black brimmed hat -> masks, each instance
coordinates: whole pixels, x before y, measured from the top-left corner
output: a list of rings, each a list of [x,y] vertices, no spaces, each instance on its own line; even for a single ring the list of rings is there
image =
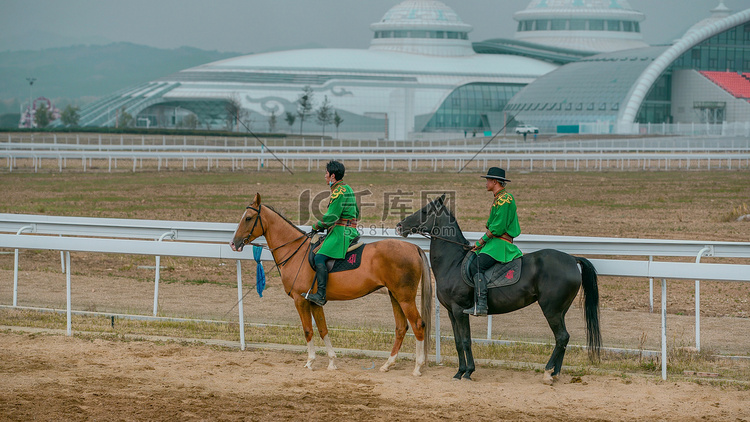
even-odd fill
[[[488,175],[480,176],[481,177],[489,179],[494,179],[506,182],[510,182],[510,180],[505,178],[505,170],[501,168],[497,167],[490,167],[487,174]]]

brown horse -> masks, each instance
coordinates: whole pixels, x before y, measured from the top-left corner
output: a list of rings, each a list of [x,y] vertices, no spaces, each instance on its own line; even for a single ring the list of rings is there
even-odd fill
[[[416,365],[412,375],[421,376],[420,368],[425,364],[429,344],[433,294],[429,263],[424,252],[415,245],[399,240],[388,239],[365,245],[361,263],[357,269],[330,274],[327,286],[327,300],[351,300],[367,295],[383,287],[388,289],[396,324],[396,338],[389,358],[379,370],[386,372],[393,366],[408,328],[407,321],[411,324],[416,340]],[[319,334],[324,341],[329,359],[328,369],[336,369],[334,362],[336,356],[330,341],[323,308],[304,299],[302,295],[312,288],[315,272],[308,263],[310,240],[304,232],[272,208],[261,204],[260,194],[256,194],[253,202],[244,213],[231,243],[232,250],[241,251],[246,244],[263,235],[280,272],[285,292],[293,299],[301,320],[308,349],[308,358],[305,367],[311,369],[316,356],[312,340],[313,332],[311,315],[315,320]],[[416,304],[416,297],[420,281],[422,282],[421,295],[421,315]]]

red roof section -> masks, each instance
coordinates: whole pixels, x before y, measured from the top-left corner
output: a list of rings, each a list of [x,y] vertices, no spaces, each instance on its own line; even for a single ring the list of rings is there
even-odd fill
[[[750,99],[750,73],[740,74],[736,72],[703,71],[702,71],[700,71],[701,74],[737,98],[741,98]]]

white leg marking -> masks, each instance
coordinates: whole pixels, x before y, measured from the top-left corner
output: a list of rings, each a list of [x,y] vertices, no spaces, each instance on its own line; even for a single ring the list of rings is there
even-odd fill
[[[551,374],[552,374],[553,370],[551,369],[549,370],[545,370],[542,382],[547,385],[552,385],[554,380]]]
[[[387,372],[395,363],[397,357],[397,353],[396,355],[391,355],[386,362],[380,369],[381,372]]]
[[[416,340],[416,360],[415,367],[413,372],[413,376],[421,376],[421,368],[425,363],[424,348],[423,350],[424,345],[424,341]]]
[[[327,350],[327,353],[329,360],[328,370],[336,370],[337,366],[335,365],[334,360],[336,358],[336,354],[333,348],[328,334],[323,339]]]
[[[313,341],[312,340],[308,342],[307,341],[308,355],[308,359],[304,367],[308,368],[308,369],[312,370],[312,366],[314,361],[316,357],[315,352]]]

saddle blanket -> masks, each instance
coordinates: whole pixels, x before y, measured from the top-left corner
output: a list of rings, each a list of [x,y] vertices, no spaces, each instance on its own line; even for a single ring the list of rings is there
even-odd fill
[[[365,244],[356,242],[360,239],[358,237],[349,248],[344,258],[342,259],[331,259],[326,261],[327,268],[329,273],[346,271],[358,268],[361,264],[362,252],[363,254]],[[323,238],[317,240],[317,242],[313,243],[308,256],[308,260],[311,267],[315,270],[314,258],[316,253],[321,247]]]
[[[517,283],[521,276],[522,256],[507,263],[498,263],[486,270],[484,274],[489,289],[507,286]],[[477,265],[476,262],[478,255],[473,252],[469,252],[464,259],[462,263],[461,272],[463,281],[473,289],[474,283],[469,271],[472,265]]]

